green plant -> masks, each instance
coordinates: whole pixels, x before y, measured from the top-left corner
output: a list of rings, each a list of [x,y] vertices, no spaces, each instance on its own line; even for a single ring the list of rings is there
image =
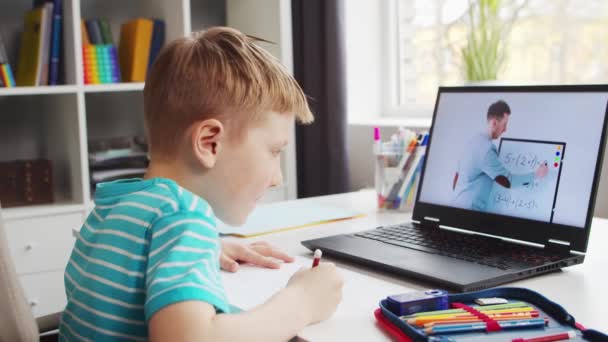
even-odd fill
[[[506,52],[504,47],[505,29],[504,24],[499,16],[502,0],[479,0],[477,6],[471,4],[468,11],[468,15],[470,23],[466,46],[461,51],[465,70],[465,76],[468,81],[495,80],[499,70],[504,62]]]

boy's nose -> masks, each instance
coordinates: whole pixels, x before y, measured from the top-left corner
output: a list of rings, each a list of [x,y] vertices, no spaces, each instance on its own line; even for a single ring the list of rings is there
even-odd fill
[[[278,171],[273,178],[271,182],[271,187],[276,187],[282,185],[283,180],[282,173],[281,171]]]

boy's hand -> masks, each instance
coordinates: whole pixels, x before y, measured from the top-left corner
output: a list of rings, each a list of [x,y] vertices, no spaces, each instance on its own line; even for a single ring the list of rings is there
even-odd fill
[[[321,262],[317,267],[309,268],[302,268],[292,276],[288,282],[287,287],[296,290],[303,301],[303,307],[307,311],[309,323],[315,323],[329,318],[335,311],[342,298],[343,278],[333,263],[329,263]]]
[[[221,240],[221,247],[220,265],[223,270],[230,272],[236,272],[239,267],[239,262],[247,263],[268,268],[276,269],[280,268],[280,264],[275,259],[281,260],[285,262],[293,262],[294,258],[279,250],[264,241],[257,241],[246,245],[231,241],[227,241]]]

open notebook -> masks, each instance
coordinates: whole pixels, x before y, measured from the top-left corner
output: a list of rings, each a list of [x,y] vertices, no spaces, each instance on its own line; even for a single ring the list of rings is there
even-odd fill
[[[294,263],[282,263],[280,269],[271,269],[248,265],[242,265],[237,272],[233,273],[222,271],[222,278],[228,299],[233,307],[243,310],[249,310],[258,305],[263,303],[279,290],[283,289],[293,274],[303,267],[311,267],[313,260],[296,255]],[[344,278],[343,299],[339,306],[335,316],[339,317],[350,310],[356,310],[353,312],[361,312],[373,319],[373,310],[377,307],[380,300],[388,295],[412,291],[413,289],[394,284],[360,274],[343,268],[338,268]],[[361,291],[374,292],[373,300],[368,302],[355,300],[360,296]]]
[[[342,268],[338,268],[344,278],[343,297],[334,315],[328,320],[305,328],[299,336],[311,341],[327,339],[326,332],[335,330],[347,332],[352,328],[352,324],[361,315],[373,322],[373,312],[377,307],[379,301],[389,295],[413,291],[414,289],[367,276]],[[279,290],[283,289],[292,275],[302,267],[311,267],[312,259],[296,256],[294,263],[283,263],[281,269],[268,269],[247,265],[241,265],[240,269],[235,273],[222,272],[223,284],[231,306],[243,310],[248,310],[263,303]],[[376,333],[372,329],[368,329],[370,334]],[[363,341],[370,336],[361,336]]]
[[[273,232],[289,230],[299,228],[363,216],[363,215],[352,210],[338,207],[316,205],[305,201],[288,201],[269,204],[264,204],[257,206],[243,226],[239,227],[230,226],[218,221],[218,229],[221,234],[242,237],[249,237],[266,234]]]

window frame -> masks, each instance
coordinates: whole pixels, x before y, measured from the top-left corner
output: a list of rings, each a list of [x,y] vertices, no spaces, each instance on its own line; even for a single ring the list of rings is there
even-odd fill
[[[383,25],[382,46],[384,57],[381,59],[383,64],[382,70],[383,87],[381,97],[382,106],[380,116],[389,119],[410,119],[426,121],[432,118],[434,108],[424,108],[421,106],[416,106],[400,105],[399,99],[401,92],[399,53],[399,7],[398,0],[384,0],[382,4],[381,12]]]

